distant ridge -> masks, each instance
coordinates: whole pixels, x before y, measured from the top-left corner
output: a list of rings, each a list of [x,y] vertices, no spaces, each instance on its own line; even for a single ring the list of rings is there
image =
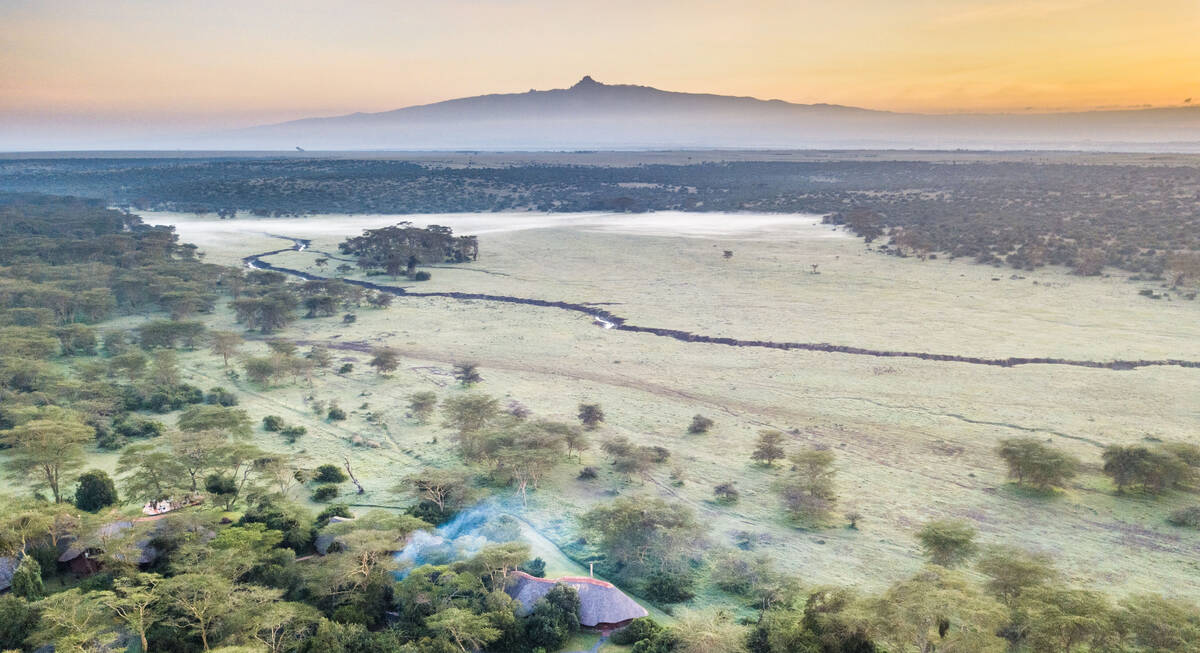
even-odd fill
[[[467,97],[382,112],[304,119],[214,135],[210,146],[249,149],[353,150],[655,148],[829,148],[844,147],[1104,149],[1105,145],[1126,144],[1200,143],[1200,107],[1097,111],[1043,114],[971,114],[937,115],[887,112],[833,104],[801,104],[745,97],[666,91],[646,86],[601,83],[586,75],[569,88]]]

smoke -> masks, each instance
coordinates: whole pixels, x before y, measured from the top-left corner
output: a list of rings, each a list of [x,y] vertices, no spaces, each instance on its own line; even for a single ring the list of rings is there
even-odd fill
[[[398,580],[402,580],[414,569],[423,565],[441,565],[469,558],[477,554],[488,545],[513,541],[521,538],[521,528],[517,519],[498,510],[494,505],[482,504],[458,514],[450,521],[433,531],[421,530],[413,533],[404,549],[393,555],[400,568],[396,573]]]

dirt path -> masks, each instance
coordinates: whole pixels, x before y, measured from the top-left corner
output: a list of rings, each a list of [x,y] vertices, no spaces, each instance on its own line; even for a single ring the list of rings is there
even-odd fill
[[[812,343],[747,340],[690,333],[682,330],[632,325],[624,318],[605,310],[596,308],[596,303],[577,303],[479,293],[453,292],[411,292],[404,288],[351,279],[341,279],[346,283],[403,297],[439,297],[455,299],[489,301],[549,308],[584,314],[606,328],[671,338],[685,342],[728,346],[810,351],[885,358],[912,358],[932,361],[1004,367],[1014,367],[1024,365],[1054,365],[1113,370],[1130,370],[1142,367],[1174,366],[1188,368],[1200,368],[1200,362],[1180,359],[1095,361],[1040,357],[983,358],[951,354],[873,349],[827,343]],[[242,259],[248,267],[275,271],[307,280],[325,281],[329,278],[264,262],[262,258],[288,251],[302,251],[309,245],[309,241],[285,236],[271,236],[292,241],[292,247],[247,256]]]

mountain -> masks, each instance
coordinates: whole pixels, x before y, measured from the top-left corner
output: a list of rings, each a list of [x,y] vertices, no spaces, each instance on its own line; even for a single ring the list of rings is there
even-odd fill
[[[1200,107],[1034,114],[963,114],[943,115],[898,113],[827,104],[797,104],[776,100],[665,91],[646,86],[602,84],[586,76],[571,88],[469,97],[377,113],[357,113],[334,117],[305,119],[220,134],[205,145],[238,149],[379,150],[712,148],[845,148],[881,147],[944,148],[1055,148],[1122,149],[1190,147],[1200,144]]]

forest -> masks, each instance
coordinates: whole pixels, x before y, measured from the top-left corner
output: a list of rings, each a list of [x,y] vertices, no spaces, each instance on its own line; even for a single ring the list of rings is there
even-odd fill
[[[644,211],[794,212],[823,214],[891,254],[964,258],[1023,270],[1055,264],[1089,276],[1110,268],[1157,277],[1172,271],[1193,276],[1200,244],[1200,186],[1194,165],[1122,163],[1119,154],[1104,162],[977,160],[968,162],[839,160],[834,152],[828,161],[739,161],[621,166],[536,164],[454,167],[400,160],[183,158],[10,159],[0,162],[0,189],[95,197],[120,206],[234,216],[241,212],[259,216],[311,215],[325,213],[425,213],[519,211]]]
[[[30,194],[0,194],[0,461],[10,481],[0,525],[0,650],[128,651],[368,651],[418,653],[560,651],[580,633],[581,594],[561,584],[528,606],[505,592],[516,570],[541,577],[546,565],[520,538],[518,521],[488,502],[521,506],[555,470],[580,464],[584,451],[596,450],[610,472],[635,482],[675,463],[672,450],[604,434],[605,406],[592,402],[570,407],[571,421],[535,416],[501,387],[488,387],[479,365],[461,361],[452,372],[457,394],[415,393],[408,398],[409,425],[439,425],[452,446],[454,465],[396,470],[389,482],[399,509],[350,507],[363,482],[349,458],[312,463],[260,446],[263,438],[303,443],[307,431],[285,415],[249,413],[234,381],[263,392],[277,386],[302,387],[306,377],[351,373],[326,345],[298,343],[297,322],[348,319],[360,311],[388,311],[392,297],[339,281],[293,281],[278,272],[215,266],[172,232],[93,200]],[[779,570],[748,532],[733,548],[710,542],[701,514],[680,502],[632,493],[607,500],[578,515],[578,545],[567,552],[665,612],[622,623],[607,642],[639,653],[783,653],[1059,651],[1134,653],[1200,650],[1200,606],[1149,592],[1117,597],[1078,585],[1041,552],[979,544],[976,528],[960,519],[933,519],[912,529],[927,565],[877,594],[836,586],[815,586]],[[1005,439],[992,454],[1021,492],[1049,499],[1072,479],[1098,468],[1107,491],[1129,502],[1153,501],[1166,492],[1193,494],[1200,485],[1200,446],[1174,441],[1108,446],[1096,460],[1084,461],[1031,436]],[[834,449],[795,446],[778,430],[762,429],[748,462],[775,476],[770,497],[744,497],[732,482],[713,486],[713,504],[729,510],[746,501],[773,501],[796,527],[858,529],[863,516],[840,503]],[[343,250],[379,263],[474,258],[478,252],[448,232],[420,249],[391,232]],[[397,557],[424,533],[446,528],[484,510],[471,550],[406,566]],[[198,353],[219,362],[229,383],[202,388],[182,381],[180,358]],[[365,352],[381,383],[399,368],[399,352],[382,345]],[[347,407],[306,398],[305,410],[333,422],[346,419]],[[695,597],[701,583],[712,584],[722,599],[715,605],[672,608]],[[1170,515],[1182,528],[1200,528],[1200,508],[1190,506]],[[90,457],[98,451],[120,452],[114,474],[93,467]],[[699,437],[713,428],[714,418],[700,413],[680,427]],[[212,328],[214,313],[230,309],[239,329]],[[583,465],[576,482],[589,484],[602,470]]]

